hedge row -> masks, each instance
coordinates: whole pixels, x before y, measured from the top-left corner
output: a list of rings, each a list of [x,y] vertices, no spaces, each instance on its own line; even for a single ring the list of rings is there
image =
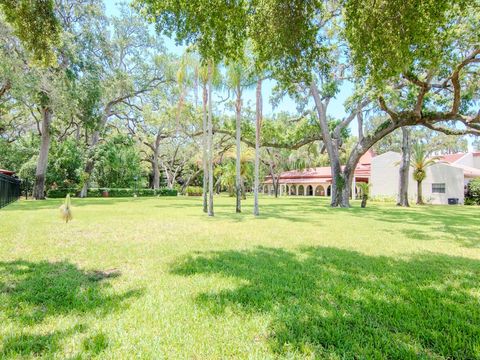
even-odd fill
[[[185,194],[188,196],[202,196],[203,192],[203,188],[198,186],[190,186],[185,189]]]
[[[470,181],[467,188],[467,192],[465,200],[465,205],[480,205],[480,179],[475,179]]]
[[[87,197],[102,197],[104,192],[108,192],[108,197],[132,197],[136,194],[140,197],[167,196],[177,196],[177,190],[173,189],[162,188],[157,190],[151,189],[138,189],[136,192],[132,189],[110,188],[92,188],[87,190]],[[62,189],[49,190],[47,193],[47,197],[52,198],[64,198],[67,194],[76,195],[78,194],[78,190],[74,188],[60,188]]]

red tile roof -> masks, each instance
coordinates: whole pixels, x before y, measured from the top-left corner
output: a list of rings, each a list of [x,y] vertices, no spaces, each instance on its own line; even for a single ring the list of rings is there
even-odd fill
[[[296,183],[300,184],[305,183],[316,183],[320,182],[323,183],[332,181],[331,167],[317,167],[315,168],[311,168],[299,170],[294,170],[283,172],[280,176],[280,182],[285,184],[288,183]],[[370,177],[371,169],[371,164],[359,164],[355,170],[354,174],[357,180],[364,181]],[[272,183],[271,177],[267,175],[265,182],[267,184]]]
[[[12,175],[16,174],[14,173],[16,172],[7,170],[4,169],[0,169],[0,173],[11,176]]]
[[[463,153],[457,153],[453,154],[449,154],[445,155],[439,157],[439,160],[442,161],[449,163],[451,163],[455,162],[461,158],[466,154]]]

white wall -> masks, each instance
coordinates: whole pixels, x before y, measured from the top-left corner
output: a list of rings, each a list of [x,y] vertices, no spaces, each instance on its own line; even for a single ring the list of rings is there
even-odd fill
[[[458,164],[471,167],[475,167],[474,165],[474,161],[473,154],[471,153],[466,153],[465,155],[453,163]]]
[[[398,197],[399,175],[399,163],[401,159],[401,155],[395,152],[389,151],[372,159],[371,168],[371,197],[378,197],[386,196],[391,197]]]
[[[448,198],[458,198],[461,204],[464,199],[464,179],[463,170],[443,163],[438,163],[427,168],[427,177],[422,183],[422,189],[424,201],[434,204],[448,204]],[[398,195],[399,179],[399,164],[401,157],[400,153],[388,152],[373,158],[371,170],[371,193],[372,197],[391,197],[396,199]],[[409,197],[413,202],[416,198],[417,194],[417,184],[412,175],[412,169],[410,169],[408,189]],[[446,194],[432,193],[432,183],[445,183]]]
[[[426,179],[423,181],[422,186],[424,200],[434,204],[448,204],[448,198],[458,198],[460,203],[463,204],[464,198],[464,173],[462,169],[451,166],[447,164],[437,163],[428,168]],[[436,193],[432,193],[432,183],[445,183],[446,192],[444,194]],[[416,187],[415,189],[415,197],[416,195]]]
[[[473,159],[473,165],[472,167],[479,169],[480,169],[480,156],[474,156]]]

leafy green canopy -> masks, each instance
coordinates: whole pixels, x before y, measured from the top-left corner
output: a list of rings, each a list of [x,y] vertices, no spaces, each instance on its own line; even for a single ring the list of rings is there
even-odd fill
[[[54,13],[54,0],[0,0],[0,10],[4,13],[6,21],[12,25],[15,30],[15,33],[22,42],[23,45],[27,50],[32,52],[34,60],[44,64],[49,64],[53,62],[54,58],[53,46],[59,41],[59,35],[61,30],[60,25]]]
[[[437,67],[442,57],[442,51],[448,49],[445,45],[449,32],[449,22],[453,15],[463,11],[466,1],[458,0],[348,0],[344,9],[345,17],[345,33],[350,46],[354,63],[362,74],[367,74],[377,83],[403,73],[406,73],[420,62],[429,67]],[[475,0],[471,6],[475,6]]]
[[[217,62],[226,58],[238,58],[243,52],[243,48],[246,38],[247,1],[241,0],[230,1],[218,0],[165,0],[161,1],[151,0],[135,0],[134,5],[150,20],[156,23],[157,31],[162,32],[170,36],[175,35],[177,42],[182,43],[195,44],[204,59],[211,59]]]
[[[212,59],[216,61],[242,58],[247,40],[251,41],[256,55],[256,66],[261,67],[279,68],[287,73],[308,74],[312,66],[317,66],[326,53],[320,44],[318,30],[321,21],[322,1],[318,0],[237,0],[233,1],[215,0],[135,0],[134,4],[147,18],[156,23],[157,31],[162,32],[169,36],[174,34],[178,43],[195,44],[203,59]]]

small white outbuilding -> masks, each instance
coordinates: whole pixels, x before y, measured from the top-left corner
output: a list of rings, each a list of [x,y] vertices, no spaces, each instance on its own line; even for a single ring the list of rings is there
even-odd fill
[[[447,155],[443,157],[436,163],[428,168],[426,178],[422,183],[422,189],[424,201],[433,204],[448,204],[450,198],[462,205],[464,201],[465,187],[472,178],[480,177],[480,153],[469,153],[465,154],[457,154]],[[380,155],[376,156],[372,159],[371,166],[371,175],[370,179],[371,187],[371,196],[374,198],[395,198],[398,196],[399,182],[399,165],[402,154],[390,151]],[[417,193],[417,184],[412,175],[412,170],[410,169],[409,183],[408,188],[409,196],[412,200],[416,199]]]

